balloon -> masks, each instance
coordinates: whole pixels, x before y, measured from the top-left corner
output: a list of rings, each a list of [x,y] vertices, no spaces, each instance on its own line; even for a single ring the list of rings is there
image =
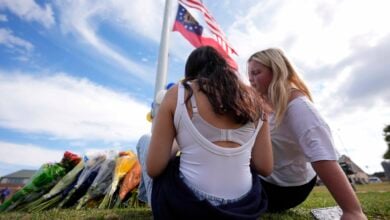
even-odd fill
[[[152,117],[151,112],[148,112],[146,116],[146,118],[148,122],[152,122]]]
[[[168,91],[171,87],[175,85],[175,83],[171,82],[168,84],[167,84],[166,88]]]
[[[156,102],[157,104],[161,104],[162,101],[167,91],[168,90],[163,89],[165,90],[161,90],[157,93],[156,98]]]

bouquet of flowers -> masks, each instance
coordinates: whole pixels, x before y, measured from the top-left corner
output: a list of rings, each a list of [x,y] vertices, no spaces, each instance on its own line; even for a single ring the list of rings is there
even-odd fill
[[[66,151],[60,163],[66,170],[67,172],[71,170],[76,166],[78,165],[81,160],[81,157],[76,154],[72,153],[73,152]]]
[[[17,192],[9,199],[3,203],[0,207],[0,212],[20,209],[27,205],[28,202],[31,202],[38,198],[51,189],[58,181],[61,178],[66,174],[66,172],[72,168],[73,164],[77,164],[80,158],[69,152],[65,152],[62,162],[58,163],[50,164],[50,163],[42,165],[41,167],[34,175],[31,179],[30,182]],[[62,164],[63,161],[66,164]]]
[[[142,173],[141,166],[141,165],[137,159],[136,161],[131,169],[126,175],[120,184],[120,187],[117,200],[114,206],[116,208],[122,207],[123,208],[133,207],[134,208],[139,207],[138,198],[138,188],[137,188],[140,182]]]
[[[99,154],[95,155],[90,157],[90,158],[86,156],[84,157],[84,161],[85,165],[83,170],[78,178],[77,182],[67,195],[62,201],[59,205],[60,208],[72,206],[77,200],[83,196],[96,177],[99,171],[100,167],[100,166],[106,158],[107,157],[103,154]]]
[[[107,159],[103,162],[101,166],[98,174],[89,188],[87,192],[78,202],[76,209],[80,209],[86,205],[87,203],[92,204],[96,204],[99,199],[103,198],[106,193],[108,193],[108,191],[110,187],[113,174],[115,167],[115,161],[117,157],[117,152],[113,151],[109,151],[107,154]],[[91,208],[91,205],[87,206]]]
[[[129,192],[130,192],[138,186],[140,182],[141,178],[141,172],[142,174],[141,166],[137,158],[133,166],[123,179],[123,180],[120,187],[119,195],[120,201],[124,201],[125,198]]]
[[[113,177],[111,186],[110,190],[105,196],[103,200],[99,206],[100,209],[109,208],[113,205],[113,198],[119,183],[123,177],[127,174],[137,161],[137,156],[131,151],[125,151],[127,152],[122,152],[120,153],[120,157],[116,159],[115,171]]]
[[[44,195],[39,199],[29,204],[26,208],[27,211],[31,212],[42,211],[49,208],[53,207],[59,202],[62,197],[62,192],[64,191],[70,186],[77,180],[78,176],[83,169],[84,167],[84,162],[80,161],[77,165],[62,178],[49,192]]]

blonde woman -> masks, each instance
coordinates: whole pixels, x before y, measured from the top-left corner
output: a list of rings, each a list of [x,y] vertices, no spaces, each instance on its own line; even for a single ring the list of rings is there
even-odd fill
[[[253,54],[248,60],[248,74],[251,85],[261,94],[263,98],[268,100],[270,112],[269,120],[274,158],[274,169],[271,175],[267,177],[261,177],[261,181],[269,199],[268,212],[274,212],[283,211],[298,205],[305,200],[313,188],[318,175],[330,192],[343,211],[342,219],[366,219],[358,200],[347,178],[338,163],[331,132],[327,124],[313,105],[310,91],[282,50],[271,48]]]

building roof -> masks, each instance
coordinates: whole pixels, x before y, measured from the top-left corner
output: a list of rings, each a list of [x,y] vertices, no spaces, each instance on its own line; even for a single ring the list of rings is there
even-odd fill
[[[8,178],[28,178],[28,179],[32,177],[36,172],[38,170],[31,170],[24,169],[17,171],[13,173],[11,173],[2,177],[1,178],[1,179]]]
[[[365,173],[360,167],[351,160],[348,156],[344,155],[343,155],[339,158],[339,162],[346,162],[351,164],[352,168],[353,171],[358,172]]]

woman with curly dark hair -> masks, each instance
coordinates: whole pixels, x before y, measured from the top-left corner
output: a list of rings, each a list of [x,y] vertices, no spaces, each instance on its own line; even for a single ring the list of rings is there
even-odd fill
[[[153,186],[151,198],[152,211],[155,219],[198,219],[202,218],[245,219],[256,219],[266,209],[267,201],[261,188],[257,173],[266,176],[271,173],[273,161],[267,116],[261,114],[261,104],[255,94],[255,90],[241,82],[234,71],[217,51],[211,47],[206,46],[195,49],[188,58],[185,68],[185,77],[183,81],[169,90],[163,100],[155,119],[146,162],[147,173],[153,178]],[[172,145],[175,138],[180,152],[180,156],[171,158],[177,153],[172,151]]]

